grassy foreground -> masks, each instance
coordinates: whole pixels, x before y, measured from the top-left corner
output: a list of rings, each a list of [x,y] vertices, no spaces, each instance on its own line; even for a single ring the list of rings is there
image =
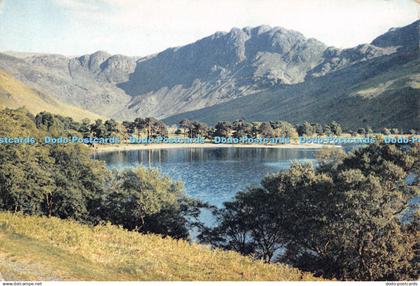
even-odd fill
[[[4,279],[9,280],[190,280],[317,280],[312,275],[281,264],[275,265],[265,264],[240,255],[236,253],[219,250],[212,250],[204,246],[152,235],[144,235],[133,232],[129,232],[115,226],[107,225],[91,227],[74,222],[52,218],[17,215],[2,212],[0,216],[0,272]]]

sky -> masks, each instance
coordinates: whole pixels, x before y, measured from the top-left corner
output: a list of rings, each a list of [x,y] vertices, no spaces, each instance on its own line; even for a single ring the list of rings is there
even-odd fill
[[[219,31],[228,31],[235,27],[242,27],[263,25],[278,26],[298,31],[307,37],[315,38],[330,46],[341,48],[353,47],[359,44],[371,42],[374,38],[394,27],[405,26],[420,18],[420,0],[196,0],[0,0],[0,51],[9,51],[54,53],[73,56],[92,53],[98,50],[104,50],[114,54],[122,54],[134,56],[144,56],[158,52],[170,47],[180,46],[190,43]]]

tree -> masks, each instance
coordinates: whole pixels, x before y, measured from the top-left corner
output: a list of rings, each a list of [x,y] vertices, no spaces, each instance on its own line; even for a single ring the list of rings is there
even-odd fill
[[[298,125],[297,131],[300,137],[301,136],[311,136],[313,135],[315,131],[313,126],[309,123],[308,122],[304,122],[302,125]]]
[[[50,130],[50,129],[54,124],[54,117],[51,113],[47,112],[41,112],[36,115],[35,120],[36,126],[38,129],[43,128],[48,131]]]
[[[259,133],[259,134],[265,137],[273,137],[274,135],[274,131],[270,123],[266,122],[262,122],[258,129]]]
[[[91,131],[94,135],[95,137],[100,138],[107,137],[107,129],[105,125],[104,125],[102,120],[101,119],[97,119],[94,124],[91,125]]]
[[[220,223],[214,228],[204,228],[198,238],[203,242],[210,243],[214,246],[229,250],[234,250],[245,255],[251,255],[266,262],[271,262],[274,256],[284,245],[283,229],[277,218],[281,217],[280,213],[282,210],[270,203],[270,195],[265,189],[259,188],[252,188],[245,192],[237,193],[233,202],[225,202],[223,210],[216,210],[214,213]]]
[[[290,123],[285,121],[271,121],[270,124],[272,127],[274,131],[274,136],[281,137],[296,138],[298,137],[298,133],[294,126]]]
[[[91,133],[90,126],[90,120],[86,118],[87,119],[83,119],[78,130],[82,135],[84,138],[88,138],[89,137]]]
[[[336,169],[342,162],[346,155],[342,148],[334,148],[326,147],[321,149],[316,153],[316,157],[318,164],[318,169],[321,170],[329,170]]]
[[[126,170],[122,172],[114,173],[113,179],[110,185],[109,192],[104,200],[102,214],[105,219],[122,226],[130,230],[141,230],[145,223],[145,217],[158,214],[162,209],[166,209],[176,204],[178,200],[183,194],[182,185],[174,183],[167,177],[161,177],[157,170],[139,168],[134,170]]]
[[[165,124],[161,121],[160,121],[155,118],[151,117],[146,117],[148,118],[137,118],[133,121],[138,131],[138,137],[140,137],[140,134],[142,130],[146,130],[147,136],[147,140],[149,140],[149,138],[153,138],[159,135],[162,136],[167,136],[167,129]]]
[[[0,210],[4,210],[34,215],[42,215],[57,216],[63,218],[71,218],[85,222],[91,221],[88,212],[89,206],[95,195],[101,193],[105,177],[108,173],[105,164],[90,159],[90,152],[86,147],[80,144],[68,144],[64,145],[35,143],[29,144],[0,145],[0,162],[3,168],[0,169]],[[22,111],[1,111],[0,116],[0,133],[18,137],[31,135],[40,138],[47,136],[45,129],[37,130],[35,122]]]
[[[342,128],[340,124],[335,121],[332,121],[329,125],[331,131],[334,135],[338,136],[342,134]]]
[[[256,246],[261,244],[258,237],[251,235],[256,227],[272,234],[268,238],[275,238],[272,245],[284,246],[286,250],[278,260],[325,277],[343,280],[407,280],[416,278],[417,267],[415,257],[416,239],[415,220],[403,221],[412,200],[418,191],[420,151],[418,146],[403,146],[372,144],[365,148],[361,148],[345,156],[331,150],[330,154],[318,156],[323,160],[318,170],[310,164],[293,163],[289,170],[264,178],[257,192],[254,188],[235,198],[232,204],[226,204],[218,221],[218,225],[212,229],[203,231],[203,237],[215,246],[240,250],[244,254],[249,253],[258,257],[267,257]],[[263,220],[266,212],[270,214],[271,220]],[[248,221],[248,213],[255,218]],[[253,198],[249,200],[244,205],[244,198]],[[333,162],[334,156],[339,161]]]
[[[394,135],[400,134],[400,130],[397,128],[392,128],[391,131],[392,134],[396,134]]]
[[[153,133],[152,137],[162,136],[163,137],[167,137],[168,135],[168,131],[166,126],[163,121],[157,120],[153,126],[154,135]]]
[[[232,124],[229,122],[224,121],[222,122],[218,122],[215,127],[214,136],[225,137],[229,137],[232,130]]]
[[[183,129],[184,130],[183,134],[184,132],[184,138],[187,133],[187,129],[188,131],[189,136],[191,139],[192,135],[192,123],[191,121],[187,119],[183,119],[183,120],[179,122],[179,127]]]
[[[122,125],[125,129],[127,134],[133,134],[135,131],[136,126],[134,122],[127,121],[123,121],[122,124]]]
[[[117,123],[114,119],[108,119],[110,120],[106,120],[104,124],[106,132],[106,136],[110,137],[113,134],[117,132],[118,132]]]
[[[366,135],[366,132],[365,128],[359,128],[357,131],[358,134],[362,135]]]
[[[306,167],[306,177],[312,177],[314,181],[305,187],[305,175],[294,172],[301,167],[295,166],[285,175],[269,180],[277,190],[281,190],[285,193],[280,199],[285,202],[290,215],[286,216],[285,221],[295,225],[287,231],[291,237],[290,247],[285,260],[301,268],[330,277],[341,279],[370,280],[389,280],[408,279],[413,276],[415,267],[413,263],[415,236],[407,231],[399,215],[407,209],[409,203],[414,196],[413,187],[408,185],[406,180],[408,173],[414,166],[415,158],[407,151],[392,145],[370,145],[364,149],[360,149],[349,155],[335,168],[317,174],[312,168]],[[299,198],[293,195],[299,192]]]
[[[208,128],[207,124],[196,121],[193,121],[192,124],[192,136],[195,137],[199,136],[206,137],[208,134]]]
[[[237,120],[232,123],[232,129],[234,130],[233,137],[237,138],[244,137],[255,137],[258,131],[256,124],[242,120]]]
[[[323,135],[324,134],[324,130],[322,125],[318,123],[316,123],[312,124],[312,125],[314,129],[314,132],[319,135]]]
[[[90,150],[83,144],[41,144],[39,139],[50,134],[46,128],[36,128],[36,119],[24,110],[6,110],[0,111],[0,137],[23,137],[34,136],[39,140],[31,144],[0,144],[0,211],[18,212],[30,215],[44,215],[76,220],[83,223],[94,224],[106,222],[123,225],[126,229],[158,233],[162,235],[185,239],[189,238],[189,227],[197,222],[201,207],[200,203],[185,196],[181,184],[160,175],[158,171],[141,169],[110,172],[103,162],[92,160]],[[65,136],[66,130],[55,129],[59,136]]]

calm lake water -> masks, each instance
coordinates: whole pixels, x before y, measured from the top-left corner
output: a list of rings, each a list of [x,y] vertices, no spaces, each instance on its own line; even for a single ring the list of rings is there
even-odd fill
[[[258,185],[263,177],[268,174],[278,172],[288,168],[292,161],[315,161],[315,154],[318,149],[298,149],[286,148],[282,149],[268,148],[177,148],[173,149],[141,150],[111,152],[96,154],[93,158],[105,161],[109,168],[129,168],[141,166],[156,168],[173,179],[183,181],[186,193],[190,196],[219,207],[223,206],[223,202],[231,200],[237,192],[245,190],[249,185]]]

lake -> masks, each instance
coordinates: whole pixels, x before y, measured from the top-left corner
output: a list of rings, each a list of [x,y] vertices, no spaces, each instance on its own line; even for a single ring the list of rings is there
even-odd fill
[[[109,168],[128,168],[142,166],[156,168],[173,179],[183,181],[186,193],[190,196],[219,207],[223,206],[223,202],[231,200],[237,192],[245,190],[249,185],[258,185],[265,175],[287,169],[293,161],[307,161],[314,162],[317,149],[277,148],[219,148],[184,148],[122,151],[98,153],[93,156],[96,159],[105,161]]]

